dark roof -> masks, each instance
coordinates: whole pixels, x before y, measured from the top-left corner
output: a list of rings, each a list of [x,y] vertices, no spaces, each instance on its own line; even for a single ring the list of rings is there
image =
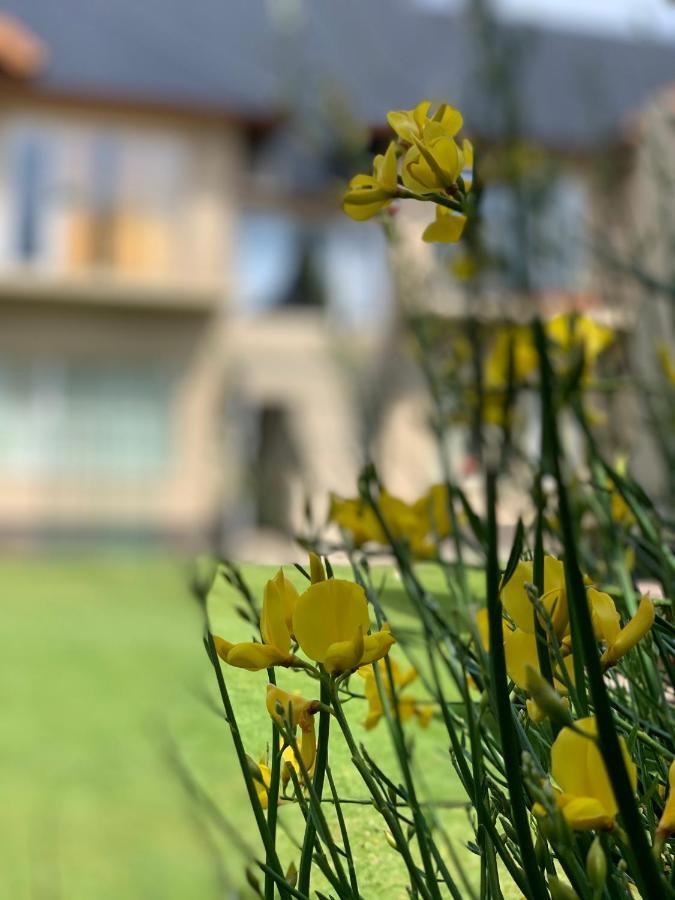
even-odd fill
[[[270,118],[297,102],[320,102],[325,89],[339,90],[359,117],[374,125],[383,121],[386,109],[408,107],[424,96],[447,99],[462,108],[475,132],[494,132],[495,108],[476,87],[475,36],[465,16],[426,12],[411,0],[163,0],[3,0],[2,10],[15,16],[47,44],[51,55],[36,87],[58,93],[189,106],[232,112],[249,119]],[[525,130],[529,137],[554,145],[583,148],[618,130],[623,119],[666,82],[675,81],[675,45],[661,42],[500,25],[500,37],[520,44],[519,94],[523,102]]]

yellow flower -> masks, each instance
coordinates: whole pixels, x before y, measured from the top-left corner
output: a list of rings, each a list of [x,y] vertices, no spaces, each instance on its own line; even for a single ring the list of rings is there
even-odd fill
[[[467,282],[474,278],[480,270],[480,264],[477,255],[467,251],[454,255],[450,263],[450,269],[455,278],[462,282]]]
[[[513,363],[513,379],[516,384],[524,382],[531,373],[538,370],[539,362],[538,354],[532,339],[530,329],[524,326],[501,327],[496,336],[490,353],[486,361],[483,381],[486,389],[504,388],[508,385],[511,354]]]
[[[520,561],[508,582],[502,587],[501,597],[504,608],[518,628],[530,634],[534,633],[533,607],[525,587],[525,583],[533,584],[534,579],[532,562]],[[564,566],[562,562],[551,556],[544,556],[544,592],[540,602],[550,617],[554,629],[559,638],[568,627],[568,610],[565,586]]]
[[[269,684],[267,688],[266,704],[268,712],[277,725],[290,729],[293,733],[299,725],[302,733],[300,749],[300,755],[307,770],[311,771],[314,765],[316,756],[316,739],[314,721],[314,716],[319,709],[320,703],[315,700],[307,700],[295,694],[290,694],[275,685]]]
[[[462,235],[466,221],[466,216],[444,207],[436,205],[436,217],[434,221],[426,227],[422,235],[423,241],[431,243],[455,243],[459,241]]]
[[[417,506],[409,504],[384,490],[379,499],[380,513],[394,539],[407,542],[410,550],[415,556],[428,556],[433,554],[435,548],[426,539],[429,532],[426,520],[421,516]],[[387,543],[387,536],[372,508],[360,498],[344,499],[332,495],[329,519],[351,533],[354,544],[357,548],[370,541],[384,545]]]
[[[613,600],[609,594],[600,591],[590,586],[587,590],[587,596],[594,633],[597,640],[610,646],[616,639],[621,631],[620,617]]]
[[[344,580],[332,578],[311,585],[298,599],[293,616],[293,626],[295,637],[303,650],[312,660],[322,663],[329,674],[350,670],[384,657],[395,640],[387,626],[372,635],[367,634],[370,625],[366,597],[361,585]]]
[[[657,832],[659,835],[664,837],[671,833],[675,832],[675,761],[671,763],[669,770],[669,788],[668,797],[665,805],[664,810],[659,822]]]
[[[511,628],[503,621],[502,626],[506,667],[508,676],[520,689],[527,690],[528,680],[528,667],[539,672],[539,661],[536,638],[533,624],[530,632],[518,627]],[[481,609],[476,615],[476,623],[481,642],[487,653],[490,649],[489,640],[488,615],[488,609]],[[555,662],[552,658],[555,689],[561,693],[567,693],[565,681],[562,674],[555,666]],[[569,654],[563,660],[568,677],[574,685],[573,657]]]
[[[426,493],[413,504],[413,509],[418,517],[420,526],[425,535],[434,534],[441,538],[449,536],[452,530],[448,506],[449,501],[447,488],[445,484],[439,483],[431,486]]]
[[[561,730],[551,748],[551,774],[560,790],[556,792],[556,801],[569,825],[575,830],[610,829],[613,825],[618,808],[603,759],[594,739],[597,735],[597,723],[595,717],[588,717],[577,721],[574,725],[584,733],[582,735],[567,726]],[[620,746],[632,786],[635,791],[637,783],[637,773],[635,765],[630,757],[623,737],[619,737]]]
[[[420,524],[414,508],[403,500],[385,490],[381,494],[379,500],[380,509],[384,520],[394,537],[403,537],[417,530]]]
[[[405,673],[401,673],[400,667],[394,660],[390,660],[391,671],[397,696],[398,713],[402,723],[415,716],[421,727],[426,728],[433,715],[433,707],[427,703],[422,703],[410,697],[401,697],[400,692],[408,685],[417,678],[418,673],[414,667],[409,668]],[[365,681],[364,690],[368,705],[368,715],[362,724],[368,731],[375,727],[384,714],[380,694],[372,666],[359,668],[358,673]],[[380,660],[378,664],[384,689],[390,705],[393,701],[389,678],[384,660]]]
[[[350,182],[342,204],[343,211],[352,218],[359,221],[367,220],[389,205],[396,196],[398,185],[396,147],[395,143],[391,141],[384,155],[380,154],[373,159],[373,175],[360,174],[354,177]]]
[[[597,358],[615,340],[615,334],[613,330],[596,322],[590,317],[583,315],[560,315],[550,320],[546,326],[546,331],[553,342],[565,353],[580,348],[583,352],[585,368],[582,378],[587,379]]]
[[[289,666],[294,664],[295,658],[290,650],[292,632],[291,621],[298,594],[294,587],[284,576],[281,568],[276,576],[265,585],[260,625],[263,643],[251,642],[232,643],[218,636],[213,636],[216,650],[221,659],[230,665],[252,671],[256,671],[276,665]]]
[[[248,758],[252,772],[253,782],[260,804],[263,809],[267,809],[268,805],[268,793],[271,781],[271,770],[267,764],[267,760],[264,755],[256,765],[250,757]]]
[[[675,386],[675,366],[667,342],[661,341],[657,343],[656,354],[663,373],[666,379],[671,385]]]
[[[612,666],[640,641],[650,630],[654,622],[655,616],[654,604],[650,597],[643,595],[636,613],[632,618],[612,639],[607,641],[608,646],[601,658],[602,665],[606,668]]]
[[[275,576],[265,584],[260,626],[263,639],[266,643],[281,646],[287,646],[292,635],[292,617],[299,594],[296,588],[285,577],[281,567]]]
[[[473,152],[470,142],[464,140],[462,150],[453,138],[443,128],[439,123],[432,122],[425,126],[421,138],[413,137],[414,142],[405,155],[402,166],[402,179],[405,186],[414,193],[420,195],[442,192],[455,188],[458,178],[464,169],[466,156],[471,158]]]
[[[627,527],[631,525],[636,521],[633,513],[630,507],[623,497],[616,488],[610,487],[610,505],[612,521],[622,524]]]
[[[293,770],[301,784],[303,779],[301,768],[293,748],[288,746],[283,750],[281,758],[282,762],[280,771],[281,783],[285,789],[292,777],[291,770]],[[309,777],[313,776],[316,761],[315,757],[310,767],[305,763]]]
[[[421,138],[425,127],[431,121],[438,123],[449,136],[453,137],[462,129],[463,119],[460,112],[447,104],[441,104],[433,117],[429,117],[428,113],[431,106],[431,101],[423,100],[412,110],[391,111],[386,115],[389,124],[403,142],[412,143],[415,138]]]

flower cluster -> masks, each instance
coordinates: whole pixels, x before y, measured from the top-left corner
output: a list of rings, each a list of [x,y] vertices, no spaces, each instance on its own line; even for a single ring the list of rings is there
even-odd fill
[[[598,726],[595,717],[591,716],[577,720],[572,727],[565,727],[560,731],[551,748],[551,776],[556,784],[554,799],[568,825],[576,831],[605,830],[613,828],[618,806],[603,759],[597,745]],[[620,748],[633,790],[637,788],[637,771],[623,737],[619,737]],[[545,815],[545,811],[536,803],[532,810],[539,816]]]
[[[260,622],[261,641],[231,642],[217,635],[213,637],[217,655],[229,665],[251,671],[257,671],[277,666],[305,670],[316,677],[328,676],[335,678],[365,668],[385,657],[396,640],[387,623],[372,633],[365,593],[361,585],[342,579],[328,578],[320,558],[310,553],[311,584],[300,594],[281,570],[265,584]],[[298,755],[290,745],[283,750],[282,784],[289,781],[291,768],[302,777],[301,766],[310,775],[315,764],[317,743],[313,716],[322,708],[319,702],[286,692],[274,684],[268,684],[266,703],[269,714],[286,735],[294,735],[300,728],[301,736]],[[255,767],[255,787],[260,801],[265,807],[269,786],[269,769],[263,761]],[[314,666],[298,655],[299,649],[319,667]],[[374,701],[369,697],[371,708]]]
[[[501,588],[502,605],[508,619],[503,622],[504,648],[508,675],[519,688],[528,691],[528,668],[539,672],[539,658],[535,625],[535,614],[547,636],[547,649],[551,657],[555,689],[567,694],[569,683],[574,684],[574,669],[571,632],[563,562],[551,556],[545,556],[543,593],[539,600],[539,612],[535,612],[533,562],[520,561],[511,577]],[[654,603],[649,597],[643,596],[634,616],[622,628],[619,614],[611,595],[596,589],[588,579],[586,592],[595,638],[604,648],[600,663],[606,668],[614,665],[648,633],[654,623]],[[476,622],[484,649],[490,650],[486,609],[478,611]],[[531,704],[527,707],[535,719],[541,716],[541,711]]]
[[[380,493],[378,506],[382,521],[378,517],[371,505],[361,498],[342,498],[334,494],[330,498],[329,520],[348,533],[354,546],[358,547],[371,543],[385,546],[389,544],[387,533],[394,539],[405,543],[412,555],[418,558],[428,558],[436,555],[436,540],[448,537],[452,531],[452,524],[450,519],[448,490],[444,484],[435,484],[413,503],[408,503],[385,490]]]
[[[413,666],[403,673],[395,660],[390,660],[391,682],[388,676],[385,663],[382,659],[378,664],[384,690],[391,706],[395,708],[400,721],[404,722],[415,717],[422,728],[426,728],[433,716],[433,706],[407,695],[401,697],[401,692],[419,676],[417,671]],[[368,713],[363,725],[368,731],[376,726],[384,714],[384,709],[373,666],[359,669],[359,674],[364,680],[364,691],[368,704]]]
[[[463,125],[462,113],[447,104],[442,104],[431,114],[432,101],[424,100],[411,110],[388,112],[387,120],[398,137],[390,142],[385,153],[375,156],[372,174],[359,174],[351,180],[343,200],[343,211],[352,218],[361,221],[371,218],[398,198],[409,198],[436,203],[436,218],[425,230],[422,236],[426,242],[458,242],[466,224],[466,200],[472,184],[473,146],[464,138],[460,146],[456,138]]]
[[[558,734],[551,748],[551,776],[555,785],[553,795],[557,807],[570,827],[579,831],[612,829],[618,808],[603,759],[597,745],[597,722],[592,716],[572,722],[566,697],[575,680],[571,629],[563,562],[551,556],[545,556],[543,594],[537,599],[532,562],[520,561],[500,592],[504,612],[503,635],[507,673],[514,683],[529,696],[526,704],[529,717],[535,724],[550,716],[570,722]],[[634,616],[622,627],[619,613],[610,595],[596,589],[586,576],[586,595],[595,639],[603,648],[601,663],[605,669],[614,665],[648,633],[654,623],[654,603],[649,597],[643,597]],[[553,688],[545,682],[540,671],[535,617],[547,636],[545,649],[550,658],[553,675]],[[637,783],[636,767],[630,756],[624,739],[619,737],[620,746],[633,791]],[[477,616],[478,631],[485,650],[489,650],[487,611],[482,609]],[[532,809],[541,818],[548,814],[539,802]]]
[[[326,577],[321,561],[313,554],[313,581],[301,595],[286,578],[281,569],[265,586],[260,626],[262,641],[232,643],[218,636],[213,636],[216,650],[221,659],[230,665],[252,671],[278,666],[301,668],[307,665],[294,652],[299,647],[313,661],[320,664],[329,675],[336,675],[353,670],[382,658],[396,641],[386,623],[381,630],[371,634],[367,602],[363,587],[350,581]]]

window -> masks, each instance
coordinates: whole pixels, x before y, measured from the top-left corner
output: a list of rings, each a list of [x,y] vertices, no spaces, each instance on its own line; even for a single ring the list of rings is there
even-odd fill
[[[38,256],[42,243],[43,207],[48,171],[48,147],[38,134],[26,135],[15,143],[13,150],[13,168],[16,174],[15,180],[16,190],[16,213],[15,254],[21,261],[29,261]]]
[[[49,121],[19,119],[8,125],[7,156],[10,190],[5,228],[9,260],[65,271],[106,267],[122,273],[145,274],[168,274],[190,257],[189,241],[183,232],[183,217],[176,214],[189,208],[190,145],[188,139],[169,131],[81,123],[59,124]]]
[[[146,478],[163,474],[171,459],[170,403],[172,387],[171,374],[144,366],[106,367],[86,362],[62,361],[7,361],[0,364],[0,472],[30,475],[113,476],[117,478]]]
[[[303,223],[295,218],[278,213],[255,212],[244,215],[240,223],[236,256],[238,264],[238,299],[240,309],[250,313],[258,313],[281,307],[327,307],[334,316],[349,324],[378,321],[386,314],[390,293],[390,285],[384,240],[377,226],[369,229],[343,219],[332,219],[319,223]]]

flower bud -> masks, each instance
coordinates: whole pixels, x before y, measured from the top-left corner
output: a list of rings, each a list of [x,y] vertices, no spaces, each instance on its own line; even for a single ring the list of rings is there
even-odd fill
[[[310,552],[309,554],[311,583],[315,584],[325,580],[326,578],[325,570],[322,562],[320,558],[317,554]]]
[[[538,708],[545,716],[558,723],[566,725],[572,721],[567,701],[562,697],[536,669],[528,665],[525,669],[526,674],[525,685],[527,691]]]
[[[247,754],[246,757],[247,766],[252,778],[257,781],[261,784],[265,784],[264,783],[262,772],[259,765],[255,761],[254,759]]]
[[[592,843],[586,858],[586,871],[589,882],[596,892],[602,892],[606,882],[607,874],[607,861],[605,853],[600,841],[599,836],[596,836]]]
[[[285,875],[285,879],[291,887],[295,887],[297,880],[298,873],[295,864],[291,862],[287,870]]]
[[[387,830],[385,833],[385,837],[386,841],[392,849],[398,851],[398,846],[396,841],[390,831]]]
[[[578,895],[571,887],[553,876],[548,879],[548,884],[552,900],[578,900]]]

